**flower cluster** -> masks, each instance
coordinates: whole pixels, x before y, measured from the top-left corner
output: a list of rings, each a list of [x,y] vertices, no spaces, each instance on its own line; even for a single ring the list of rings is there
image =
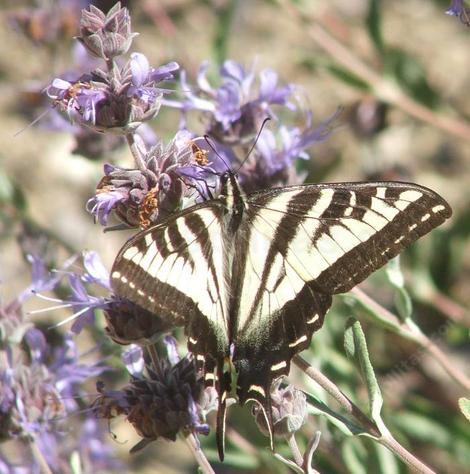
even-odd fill
[[[73,82],[58,78],[54,79],[47,89],[47,94],[61,110],[65,111],[72,122],[76,122],[100,132],[111,131],[124,134],[137,128],[142,122],[147,121],[154,117],[158,112],[164,89],[157,87],[158,82],[173,78],[173,72],[180,68],[175,62],[156,68],[151,68],[145,56],[139,53],[133,53],[130,60],[121,68],[114,64],[112,68],[106,72],[98,69],[84,75]]]
[[[54,79],[47,89],[47,94],[58,108],[67,113],[70,120],[99,132],[109,131],[125,134],[136,129],[141,123],[149,120],[157,114],[160,107],[163,94],[166,90],[156,86],[161,82],[173,78],[173,73],[179,69],[179,65],[174,62],[155,68],[151,67],[146,57],[140,53],[132,53],[130,59],[120,67],[115,58],[127,52],[136,34],[132,32],[129,13],[126,8],[121,8],[119,1],[106,15],[93,6],[83,11],[80,26],[80,35],[78,39],[90,54],[105,61],[106,70],[97,68],[72,81],[59,78]]]
[[[78,451],[82,462],[92,462],[95,467],[113,468],[119,467],[110,448],[104,444],[103,436],[94,418],[87,415],[80,420],[79,435],[72,438],[66,436],[70,422],[67,418],[76,415],[82,393],[80,388],[85,381],[102,373],[106,367],[101,363],[89,365],[82,362],[71,332],[61,336],[50,331],[44,332],[24,315],[23,304],[37,292],[54,290],[60,279],[60,275],[48,273],[41,259],[30,256],[33,270],[33,283],[10,302],[0,307],[0,336],[1,340],[0,359],[1,400],[0,407],[0,440],[15,440],[16,448],[4,452],[0,450],[0,472],[27,472],[38,472],[42,461],[39,456],[57,472],[72,473],[71,454]],[[22,458],[21,465],[16,458],[20,452]],[[28,447],[33,444],[37,445],[37,451]],[[14,451],[17,456],[10,456]],[[36,453],[31,459],[31,452]]]
[[[161,141],[148,150],[141,139],[135,144],[138,155],[142,157],[137,164],[137,168],[129,169],[106,164],[104,168],[105,174],[98,185],[96,195],[88,201],[87,208],[98,220],[103,225],[107,225],[109,214],[114,210],[118,218],[129,227],[145,228],[165,218],[183,206],[183,199],[192,197],[196,198],[209,196],[210,169],[207,165],[207,152],[198,146],[189,132],[182,130],[176,134],[173,140],[166,147]]]
[[[277,73],[270,69],[261,70],[257,78],[253,67],[247,71],[241,64],[228,59],[220,68],[220,87],[212,87],[207,77],[208,63],[202,64],[197,77],[196,86],[192,86],[187,80],[183,71],[181,75],[181,89],[184,97],[180,100],[163,99],[164,104],[181,110],[183,115],[182,126],[186,126],[185,118],[189,111],[200,111],[205,117],[206,128],[203,133],[211,138],[218,153],[223,158],[219,164],[218,171],[226,171],[227,165],[238,170],[240,182],[247,193],[275,185],[300,183],[303,178],[296,173],[294,165],[297,158],[308,158],[305,150],[328,136],[338,114],[335,114],[316,128],[313,124],[311,112],[303,108],[301,89],[293,84],[280,85]],[[280,120],[279,115],[287,111],[301,116],[297,120],[302,126],[287,126]],[[271,119],[271,123],[263,128],[267,119]]]
[[[146,364],[144,360],[142,350],[136,345],[123,354],[123,359],[131,376],[129,384],[120,390],[106,390],[103,383],[99,381],[97,387],[100,395],[93,404],[94,410],[98,417],[110,419],[123,414],[143,439],[130,451],[135,452],[145,447],[148,443],[161,437],[174,442],[178,433],[182,431],[207,435],[209,431],[209,426],[201,421],[202,414],[214,409],[216,405],[212,403],[204,407],[200,404],[205,401],[203,380],[196,374],[194,361],[186,357],[180,360],[176,350],[176,341],[168,336],[165,340],[172,361],[160,360],[152,364]]]

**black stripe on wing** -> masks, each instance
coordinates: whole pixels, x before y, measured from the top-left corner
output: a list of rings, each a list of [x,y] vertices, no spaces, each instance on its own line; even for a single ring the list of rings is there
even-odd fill
[[[438,195],[429,189],[415,184],[391,182],[348,183],[313,185],[283,188],[269,191],[270,200],[264,196],[254,195],[249,198],[250,205],[262,213],[263,208],[269,207],[272,199],[282,193],[293,194],[288,204],[288,213],[273,230],[275,242],[281,242],[285,249],[303,239],[307,242],[304,249],[285,253],[285,257],[295,266],[301,269],[314,280],[318,291],[334,294],[348,291],[416,240],[444,222],[452,214],[449,205]],[[330,193],[328,205],[319,216],[312,217],[313,211],[325,192]],[[308,268],[308,260],[310,265],[320,264],[321,272]],[[326,246],[330,250],[329,254],[320,249]],[[305,252],[310,247],[313,252]]]

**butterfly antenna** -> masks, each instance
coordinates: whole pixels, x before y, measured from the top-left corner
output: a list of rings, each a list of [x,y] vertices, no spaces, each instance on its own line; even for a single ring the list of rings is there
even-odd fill
[[[212,143],[209,135],[205,134],[204,137],[205,140],[211,149],[215,154],[224,164],[228,171],[229,169],[230,171],[230,167],[226,160],[223,157],[216,149],[214,145]]]
[[[48,109],[44,111],[37,117],[31,122],[18,131],[12,136],[15,137],[16,137],[34,125],[41,120],[44,116],[50,112],[50,109]]]
[[[261,134],[267,122],[271,120],[271,117],[267,116],[263,121],[255,139],[251,147],[243,160],[240,164],[236,172],[238,173],[239,171],[245,163],[250,156],[257,144]]]

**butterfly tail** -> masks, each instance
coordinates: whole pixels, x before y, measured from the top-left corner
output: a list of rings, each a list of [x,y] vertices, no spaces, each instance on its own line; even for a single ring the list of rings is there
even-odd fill
[[[225,444],[225,430],[226,424],[227,402],[227,397],[230,393],[231,387],[231,374],[230,369],[224,371],[223,364],[219,364],[218,369],[218,380],[216,387],[218,394],[218,411],[217,415],[216,438],[219,458],[222,462],[224,460]]]

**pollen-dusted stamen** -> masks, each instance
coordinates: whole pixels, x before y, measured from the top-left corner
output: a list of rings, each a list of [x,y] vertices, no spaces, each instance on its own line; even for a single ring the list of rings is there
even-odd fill
[[[209,154],[208,150],[205,150],[201,148],[193,141],[191,141],[191,147],[194,158],[197,164],[202,165],[200,166],[205,166],[209,164],[208,155]]]
[[[149,191],[144,198],[142,203],[139,209],[139,214],[140,228],[145,229],[149,227],[155,220],[155,216],[158,215],[158,189],[159,188],[155,187]]]

